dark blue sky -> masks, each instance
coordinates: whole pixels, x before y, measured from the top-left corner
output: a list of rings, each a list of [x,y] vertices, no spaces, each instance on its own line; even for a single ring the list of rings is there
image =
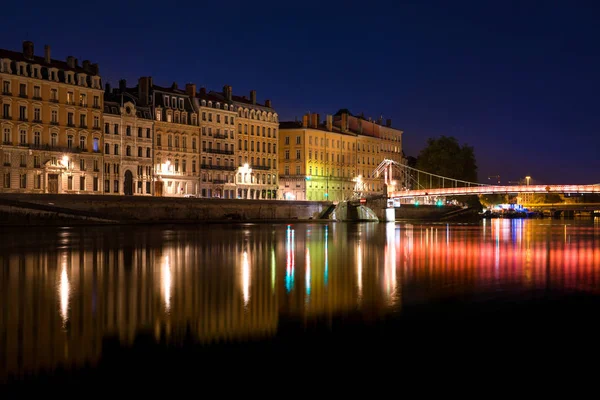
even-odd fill
[[[394,126],[403,130],[406,155],[417,155],[428,137],[450,135],[475,147],[481,181],[487,181],[487,176],[500,174],[504,183],[529,175],[541,183],[600,183],[600,76],[600,6],[591,1],[438,1],[280,1],[127,2],[11,2],[3,4],[0,19],[0,47],[18,50],[22,40],[34,40],[37,55],[43,53],[43,44],[51,44],[53,58],[64,59],[69,55],[99,63],[102,77],[114,85],[121,77],[133,84],[140,75],[152,75],[158,84],[193,82],[217,90],[229,83],[238,95],[257,89],[259,100],[270,98],[283,119],[293,119],[308,111],[326,115],[344,107],[367,116],[392,118]]]

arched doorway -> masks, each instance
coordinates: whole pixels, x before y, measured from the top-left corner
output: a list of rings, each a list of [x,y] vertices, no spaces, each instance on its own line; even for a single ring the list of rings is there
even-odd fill
[[[133,175],[131,171],[127,170],[126,169],[124,180],[124,194],[127,195],[133,195]]]

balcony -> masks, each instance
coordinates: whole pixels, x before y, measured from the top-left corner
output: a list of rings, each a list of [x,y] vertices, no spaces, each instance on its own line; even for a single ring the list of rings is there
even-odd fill
[[[13,118],[9,115],[3,115],[2,118],[5,119],[10,120]]]
[[[27,99],[28,98],[27,94],[23,93],[20,93],[19,96],[21,98]]]
[[[95,104],[91,107],[95,109],[100,109],[101,108],[100,105],[96,104]]]
[[[31,122],[38,123],[42,123],[42,120],[40,119],[35,119]]]
[[[59,100],[57,99],[50,99],[49,101],[53,103],[59,103]]]
[[[228,136],[221,134],[214,134],[213,138],[214,137],[216,139],[228,139]]]
[[[85,102],[79,102],[79,106],[82,107],[87,107],[87,103]]]
[[[12,96],[12,93],[9,91],[3,91],[2,94],[6,96]]]
[[[28,118],[24,117],[19,117],[19,121],[24,122],[28,122]]]
[[[28,147],[31,146],[27,143],[19,143],[18,146],[24,147]]]
[[[9,167],[11,166],[11,163],[9,163],[6,162],[2,164],[4,165],[2,166]]]
[[[226,171],[235,171],[236,169],[235,167],[231,166],[221,166],[205,164],[201,164],[201,169],[221,170]]]
[[[75,125],[75,124],[71,122],[68,122],[67,125],[69,127],[73,127],[74,129]]]
[[[256,165],[258,166],[253,166],[249,167],[252,169],[259,170],[266,170],[264,171],[272,169],[272,167],[264,166],[260,166]]]
[[[75,103],[74,101],[66,101],[66,103],[64,104],[69,105],[73,105],[74,107]]]
[[[233,155],[235,151],[231,150],[226,150],[207,148],[209,149],[205,149],[202,151],[209,153],[218,154],[229,155]]]
[[[222,184],[220,185],[228,183],[227,180],[219,179],[213,179],[212,183],[215,184]]]
[[[55,126],[59,125],[59,122],[57,121],[51,121],[50,123],[51,125],[55,125]]]
[[[42,101],[42,97],[38,96],[33,96],[32,98],[33,100]]]
[[[43,150],[56,152],[71,153],[81,153],[81,149],[78,147],[74,147],[68,148],[70,147],[53,146],[46,144],[39,144],[41,145],[34,144],[30,144],[29,147],[30,149]]]
[[[20,166],[22,168],[26,168],[27,166],[27,164],[25,164],[21,163]]]
[[[88,128],[87,124],[80,124],[79,127],[81,129],[86,129]]]

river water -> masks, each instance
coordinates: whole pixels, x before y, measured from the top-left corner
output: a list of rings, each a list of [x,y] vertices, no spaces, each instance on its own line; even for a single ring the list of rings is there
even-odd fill
[[[549,324],[578,323],[597,308],[596,296],[600,289],[600,222],[591,220],[496,220],[470,225],[387,223],[321,223],[178,226],[83,227],[54,229],[4,229],[0,235],[0,380],[74,373],[85,370],[90,376],[102,369],[104,360],[141,360],[130,352],[142,345],[136,354],[148,354],[161,347],[161,358],[185,349],[199,349],[217,359],[233,354],[230,347],[234,345],[238,354],[245,354],[245,345],[271,343],[269,350],[260,350],[264,357],[283,357],[286,351],[303,351],[326,342],[331,349],[338,341],[365,352],[402,330],[417,344],[422,336],[450,332],[469,323],[476,328],[494,320],[510,333]],[[568,303],[562,301],[573,294],[580,296]],[[509,319],[524,310],[529,310],[517,320]],[[541,307],[531,311],[531,303]],[[533,318],[536,324],[523,324]]]

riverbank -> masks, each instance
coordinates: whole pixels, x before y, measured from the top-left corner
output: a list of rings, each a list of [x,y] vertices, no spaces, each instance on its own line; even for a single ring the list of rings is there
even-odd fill
[[[330,206],[331,202],[268,200],[243,200],[150,197],[140,197],[81,195],[61,195],[1,194],[0,199],[0,222],[3,226],[56,225],[146,224],[153,223],[243,222],[279,222],[305,220],[316,220],[322,212]]]

